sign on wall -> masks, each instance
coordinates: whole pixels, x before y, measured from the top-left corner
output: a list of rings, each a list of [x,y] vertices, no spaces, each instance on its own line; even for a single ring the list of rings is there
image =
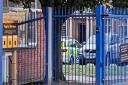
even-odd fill
[[[128,62],[128,43],[126,44],[122,44],[120,47],[120,56],[121,62]]]
[[[4,20],[3,23],[3,29],[4,27],[3,32],[3,48],[17,48],[18,46],[18,31],[17,24],[16,26],[17,21],[11,20]]]

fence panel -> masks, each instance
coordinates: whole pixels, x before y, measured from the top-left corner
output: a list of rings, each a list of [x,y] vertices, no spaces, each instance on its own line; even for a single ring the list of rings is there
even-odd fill
[[[45,19],[45,18],[40,11],[35,15],[34,11],[25,15],[25,19],[22,21],[17,22],[13,22],[13,24],[9,21],[5,21],[4,25],[3,38],[3,73],[3,84],[8,85],[12,85],[33,84],[45,83],[46,69],[46,52],[45,54],[46,48],[46,44]]]
[[[128,49],[127,51],[128,47],[128,22],[127,9],[119,8],[112,8],[108,14],[106,15],[108,16],[104,15],[103,16],[103,20],[102,24],[103,22],[104,34],[104,60],[105,60],[103,64],[104,72],[105,73],[104,76],[104,84],[109,85],[127,85],[128,73],[128,54],[127,56]]]
[[[53,18],[54,22],[53,26],[55,31],[54,32],[55,37],[54,42],[55,40],[54,45],[55,46],[54,53],[55,53],[53,61],[54,62],[53,71],[53,78],[55,82],[53,83],[56,85],[58,84],[63,85],[74,85],[91,84],[95,84],[95,80],[96,62],[96,25],[95,14],[94,14],[89,10],[88,10],[83,7],[77,7],[66,6],[62,7],[54,7],[53,13],[54,12]],[[56,82],[60,80],[62,81],[58,82]]]

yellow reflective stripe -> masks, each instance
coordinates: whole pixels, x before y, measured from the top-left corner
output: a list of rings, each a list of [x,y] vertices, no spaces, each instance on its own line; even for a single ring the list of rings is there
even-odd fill
[[[61,43],[61,48],[64,48],[64,44],[66,43],[62,42]]]
[[[70,50],[67,50],[66,53],[66,57],[70,57]]]
[[[74,50],[74,56],[75,58],[78,54],[77,50]]]
[[[66,48],[68,45],[68,41],[66,41]]]

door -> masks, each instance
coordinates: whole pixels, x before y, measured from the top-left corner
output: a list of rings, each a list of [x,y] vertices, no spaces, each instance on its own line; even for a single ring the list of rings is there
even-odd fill
[[[6,84],[11,83],[11,79],[12,67],[12,62],[10,58],[12,57],[12,53],[10,52],[4,52],[3,55],[3,62],[2,60],[3,65],[2,69],[3,73],[2,71],[3,75],[2,73],[3,77],[3,84],[8,85]]]

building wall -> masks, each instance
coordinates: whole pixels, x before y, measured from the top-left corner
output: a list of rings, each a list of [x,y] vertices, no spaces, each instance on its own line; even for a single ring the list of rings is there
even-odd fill
[[[84,17],[82,18],[70,18],[67,20],[66,21],[66,36],[72,36],[73,38],[78,40],[79,32],[78,34],[79,26],[80,23],[86,26],[87,27],[82,29],[86,29],[85,35],[86,33],[86,38],[87,40],[90,36],[95,35],[96,29],[96,25],[95,18],[93,17]]]

